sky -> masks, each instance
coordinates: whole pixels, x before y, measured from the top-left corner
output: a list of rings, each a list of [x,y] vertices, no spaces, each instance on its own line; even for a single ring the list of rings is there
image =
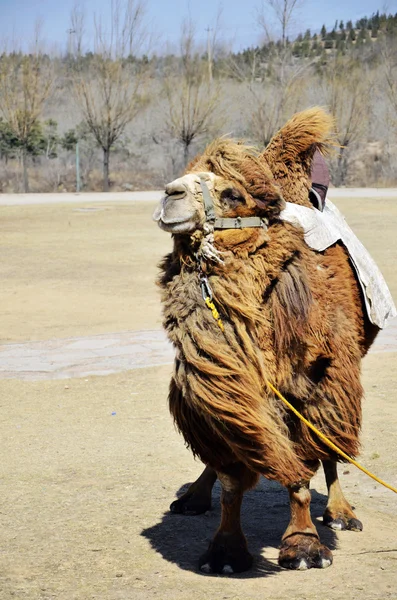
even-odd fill
[[[152,31],[152,47],[157,52],[168,50],[177,51],[182,22],[189,14],[195,26],[197,40],[204,44],[207,36],[206,29],[213,27],[219,5],[223,6],[218,37],[232,45],[235,51],[258,44],[261,39],[261,33],[256,16],[261,0],[198,0],[145,0],[147,6],[146,17],[148,29]],[[11,45],[15,39],[26,46],[32,38],[35,24],[39,19],[42,23],[42,34],[50,48],[65,51],[67,44],[67,30],[70,26],[70,13],[77,0],[0,0],[0,43]],[[300,0],[301,6],[295,13],[294,25],[290,32],[290,37],[309,29],[313,32],[319,31],[322,25],[332,28],[336,20],[353,21],[365,16],[370,16],[377,11],[397,14],[397,0],[380,1],[372,0]],[[87,40],[92,36],[94,14],[102,16],[104,23],[108,17],[111,0],[82,0],[78,4],[83,6],[86,14]],[[271,10],[268,9],[269,21],[271,21]]]

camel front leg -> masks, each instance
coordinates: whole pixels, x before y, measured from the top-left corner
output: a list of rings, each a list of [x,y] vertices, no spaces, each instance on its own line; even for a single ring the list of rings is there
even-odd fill
[[[191,484],[186,492],[178,499],[171,503],[170,508],[171,512],[179,514],[192,515],[199,515],[211,509],[211,505],[212,489],[217,478],[217,474],[211,467],[207,466],[196,481]]]
[[[324,568],[330,566],[333,560],[331,551],[325,545],[321,544],[316,528],[312,521],[310,513],[310,505],[311,497],[309,487],[309,481],[300,485],[292,486],[288,488],[291,514],[290,522],[283,536],[279,556],[279,565],[285,568],[299,570],[305,570],[311,568]]]
[[[209,573],[231,574],[246,571],[251,567],[253,559],[248,550],[246,539],[242,531],[240,517],[241,507],[244,491],[254,486],[258,479],[257,475],[249,471],[241,465],[234,465],[233,469],[229,469],[227,474],[222,472],[217,473],[222,487],[221,500],[222,515],[220,525],[208,549],[200,558],[199,565],[202,572]]]
[[[328,491],[328,501],[326,509],[323,516],[323,523],[332,529],[337,530],[363,531],[363,524],[358,520],[349,503],[346,499],[342,491],[338,477],[337,468],[337,463],[334,461],[323,461],[323,465]]]

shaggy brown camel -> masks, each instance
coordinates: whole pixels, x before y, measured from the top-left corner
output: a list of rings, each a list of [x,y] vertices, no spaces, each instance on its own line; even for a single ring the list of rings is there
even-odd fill
[[[350,456],[358,455],[362,389],[360,381],[360,363],[379,330],[370,323],[364,308],[362,294],[344,246],[338,242],[323,252],[315,252],[305,242],[302,229],[280,219],[285,200],[311,208],[309,198],[311,161],[316,150],[325,151],[330,141],[332,118],[317,107],[293,116],[260,155],[246,145],[223,139],[214,142],[188,166],[186,175],[166,186],[166,196],[154,216],[161,228],[174,234],[174,249],[162,262],[160,279],[165,329],[177,352],[169,396],[170,410],[189,447],[207,466],[198,480],[170,508],[175,512],[198,514],[211,506],[211,489],[218,476],[222,487],[220,528],[198,564],[203,572],[230,573],[247,570],[253,562],[239,521],[243,493],[255,485],[260,474],[289,488],[291,519],[281,543],[279,565],[292,569],[323,568],[332,564],[332,552],[321,542],[310,515],[309,482],[322,460],[330,496],[323,520],[332,528],[358,530],[363,528],[340,489],[336,466],[337,456],[275,397],[265,382],[271,381],[305,417]]]

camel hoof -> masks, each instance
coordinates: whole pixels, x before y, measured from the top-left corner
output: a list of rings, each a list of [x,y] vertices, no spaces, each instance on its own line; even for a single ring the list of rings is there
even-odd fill
[[[340,516],[334,518],[328,513],[323,514],[323,524],[328,527],[334,530],[347,530],[352,531],[359,532],[363,530],[363,525],[361,521],[354,517],[347,516],[343,515],[338,515]]]
[[[210,544],[207,552],[203,554],[199,561],[199,567],[201,571],[207,574],[216,574],[231,575],[235,573],[240,573],[244,571],[249,570],[253,562],[253,558],[246,548],[245,538],[235,538],[224,535],[218,535]]]
[[[211,509],[211,501],[207,499],[193,493],[186,492],[183,496],[171,503],[170,507],[170,511],[175,514],[181,514],[189,516],[193,516],[202,514]]]
[[[326,568],[332,564],[333,560],[332,554],[330,550],[320,542],[318,538],[312,535],[299,534],[295,534],[290,536],[282,542],[278,561],[280,566],[287,569],[300,570],[306,570],[312,568]]]

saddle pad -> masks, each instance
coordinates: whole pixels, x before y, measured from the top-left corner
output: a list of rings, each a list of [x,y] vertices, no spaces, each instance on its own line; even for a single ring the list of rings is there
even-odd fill
[[[352,264],[355,270],[362,289],[368,316],[372,323],[382,329],[387,325],[387,321],[397,315],[397,311],[387,285],[378,267],[368,252],[347,224],[342,214],[330,200],[326,199],[323,212],[287,202],[286,207],[280,214],[281,219],[302,228],[304,232],[304,238],[308,246],[318,251],[323,251],[340,240],[347,250]]]

